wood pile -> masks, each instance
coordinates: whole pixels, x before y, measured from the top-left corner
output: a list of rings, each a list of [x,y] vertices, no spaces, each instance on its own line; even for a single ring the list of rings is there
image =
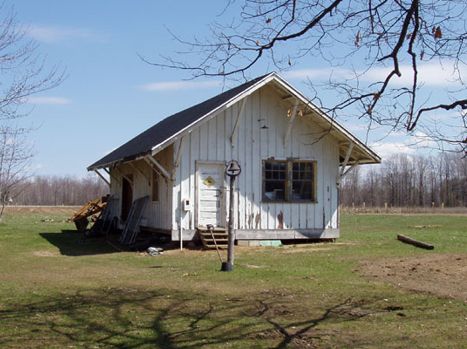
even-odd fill
[[[100,214],[105,208],[107,205],[108,196],[95,199],[88,202],[84,205],[77,211],[74,214],[70,219],[74,222],[76,227],[78,231],[83,232],[85,231],[89,223],[88,217],[93,221],[97,220]]]

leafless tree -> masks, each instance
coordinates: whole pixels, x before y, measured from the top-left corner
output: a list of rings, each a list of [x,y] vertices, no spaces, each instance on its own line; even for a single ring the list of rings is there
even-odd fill
[[[63,71],[59,71],[57,67],[46,68],[44,59],[38,52],[38,44],[34,41],[27,38],[26,34],[26,30],[17,23],[13,10],[8,10],[4,5],[0,7],[0,74],[1,78],[0,103],[0,121],[9,120],[17,118],[25,115],[21,108],[27,101],[30,96],[50,89],[55,87],[62,82],[64,75]]]
[[[107,195],[109,192],[109,186],[99,178],[90,174],[87,177],[81,178],[66,176],[37,176],[27,179],[15,194],[12,204],[19,205],[81,205],[90,200]]]
[[[2,217],[5,205],[14,200],[14,197],[20,193],[25,181],[28,176],[28,171],[29,161],[32,156],[32,150],[25,137],[27,130],[17,128],[1,127],[0,130],[0,219]]]
[[[385,203],[395,207],[429,207],[433,206],[460,207],[467,207],[467,158],[457,153],[441,153],[436,156],[431,156],[398,154],[384,159],[382,164],[367,171],[352,171],[345,177],[341,189],[341,201],[344,206],[362,206],[365,202],[367,207],[383,207]]]
[[[1,206],[0,217],[3,212],[3,207],[11,198],[13,192],[18,192],[18,187],[28,176],[29,161],[33,155],[32,148],[25,138],[29,130],[18,125],[16,119],[28,115],[31,110],[25,108],[28,98],[33,95],[50,89],[57,86],[63,79],[64,73],[55,67],[46,69],[44,58],[38,52],[38,45],[32,40],[28,39],[24,28],[17,23],[14,11],[9,9],[4,5],[0,5],[0,12],[0,202]]]
[[[205,38],[187,39],[173,36],[186,48],[176,54],[163,57],[160,61],[146,60],[150,64],[188,71],[195,77],[205,76],[246,77],[258,64],[263,63],[281,70],[287,69],[299,62],[313,61],[315,57],[321,57],[333,71],[326,86],[339,94],[337,100],[322,103],[318,98],[314,101],[333,117],[344,114],[367,119],[369,125],[376,124],[389,126],[393,130],[404,130],[410,134],[417,130],[443,144],[461,145],[462,152],[466,151],[467,102],[465,85],[462,79],[462,71],[466,72],[467,40],[467,2],[463,0],[246,0],[238,1],[230,0],[219,22],[211,24],[211,35]],[[445,67],[447,77],[451,74],[452,86],[440,96],[433,96],[429,87],[420,80],[421,67],[428,64],[434,64]],[[442,112],[455,115],[448,125],[433,120],[432,115]],[[313,88],[325,88],[314,80],[309,80]],[[447,131],[448,126],[458,132]]]

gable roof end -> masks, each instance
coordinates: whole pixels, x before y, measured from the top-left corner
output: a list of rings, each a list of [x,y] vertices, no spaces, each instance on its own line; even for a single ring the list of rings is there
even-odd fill
[[[155,125],[135,137],[88,167],[88,171],[111,166],[121,162],[130,161],[151,154],[159,149],[163,149],[167,145],[173,142],[175,137],[185,132],[204,120],[245,97],[271,81],[292,95],[313,111],[316,117],[326,124],[342,138],[349,142],[353,143],[361,158],[357,163],[377,163],[381,161],[380,157],[369,148],[313,104],[302,94],[273,72],[256,78],[198,104],[165,118]],[[358,159],[354,159],[349,164],[355,163]]]
[[[209,99],[170,116],[164,119],[108,154],[88,167],[88,171],[110,166],[116,163],[128,161],[150,154],[154,147],[166,141],[188,126],[197,121],[207,114],[218,108],[252,86],[272,74],[268,74],[254,79]]]

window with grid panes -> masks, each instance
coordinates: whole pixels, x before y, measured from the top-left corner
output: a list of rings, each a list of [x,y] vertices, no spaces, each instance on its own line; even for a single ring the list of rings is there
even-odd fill
[[[293,161],[292,164],[292,174],[291,197],[291,201],[302,201],[300,200],[313,201],[314,199],[313,190],[314,186],[313,173],[313,162],[309,161],[299,161],[301,162]]]
[[[294,160],[265,160],[263,163],[263,201],[280,202],[315,202],[315,180],[316,161]]]
[[[287,176],[287,161],[264,161],[264,182],[263,199],[271,201],[284,201],[286,192],[287,182],[286,180]]]

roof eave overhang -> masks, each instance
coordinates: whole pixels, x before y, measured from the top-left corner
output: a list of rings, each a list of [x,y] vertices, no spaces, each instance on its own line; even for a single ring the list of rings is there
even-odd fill
[[[196,126],[214,117],[223,111],[227,109],[239,101],[253,93],[258,89],[265,85],[274,79],[277,76],[275,72],[269,74],[262,79],[247,88],[216,108],[207,113],[195,121],[173,135],[164,141],[156,145],[152,149],[152,155],[154,155],[162,150],[166,147],[173,143],[179,138],[188,133]]]
[[[185,134],[191,131],[194,127],[202,122],[215,116],[219,113],[228,108],[243,98],[249,95],[272,80],[277,75],[274,73],[270,73],[265,77],[219,106],[171,136],[164,141],[152,147],[150,152],[144,155],[152,154],[153,156],[174,142]],[[136,160],[136,158],[132,159],[120,159],[110,162],[96,165],[92,165],[87,168],[88,171],[92,171],[103,168],[112,166],[129,161]]]
[[[142,159],[151,153],[149,152],[145,152],[147,153],[142,153],[134,156],[122,158],[117,160],[112,161],[87,167],[87,171],[94,171],[105,168],[114,167],[119,164],[121,164]]]
[[[357,162],[360,164],[381,163],[381,159],[377,154],[355,137],[335,120],[330,117],[311,102],[301,93],[274,72],[269,74],[254,84],[250,86],[227,101],[204,115],[182,129],[175,133],[164,141],[152,147],[148,153],[136,155],[130,158],[124,158],[101,164],[88,166],[87,170],[92,171],[102,168],[114,166],[117,164],[139,159],[150,154],[155,155],[166,147],[173,143],[179,138],[190,132],[197,125],[214,117],[218,114],[254,92],[271,81],[274,81],[280,85],[312,110],[319,117],[323,120],[334,130],[338,132],[349,141],[352,142],[367,156]]]
[[[242,99],[253,93],[260,88],[272,81],[279,83],[282,87],[290,92],[304,104],[314,111],[316,115],[322,119],[334,130],[338,132],[348,140],[352,142],[366,155],[365,159],[362,159],[357,163],[362,164],[381,163],[381,159],[378,155],[354,136],[336,121],[330,117],[311,102],[304,95],[289,84],[278,75],[273,72],[262,79],[253,85],[241,92],[231,99],[184,128],[163,142],[157,145],[152,148],[152,154],[155,155],[155,154],[174,142],[180,137],[189,132],[197,125],[208,119],[215,117],[219,113],[228,108]]]
[[[275,75],[275,80],[304,104],[310,108],[314,113],[316,115],[326,122],[332,130],[337,132],[346,139],[349,143],[352,142],[364,155],[362,159],[358,160],[353,160],[348,163],[349,165],[354,164],[358,162],[358,164],[374,164],[381,163],[381,157],[379,156],[366,145],[354,136],[335,120],[328,115],[319,108],[316,105],[309,101],[307,97],[297,90],[287,82],[277,75]]]

